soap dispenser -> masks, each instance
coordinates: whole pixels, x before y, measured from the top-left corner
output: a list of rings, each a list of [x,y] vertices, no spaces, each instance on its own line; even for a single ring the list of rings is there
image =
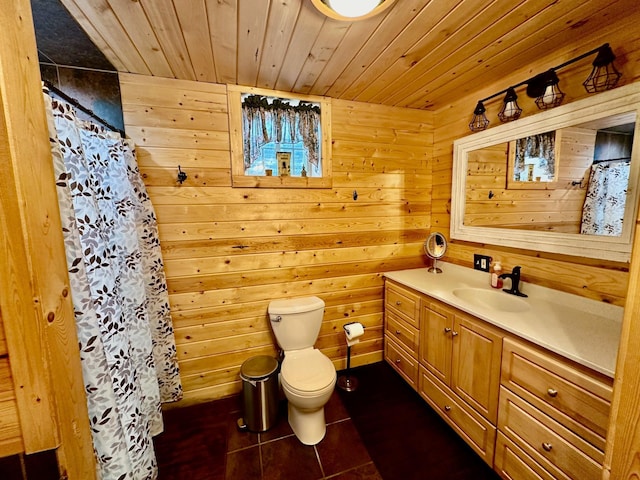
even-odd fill
[[[503,279],[499,277],[502,273],[501,261],[496,261],[493,267],[493,270],[491,274],[491,287],[496,288],[502,288],[503,284]]]

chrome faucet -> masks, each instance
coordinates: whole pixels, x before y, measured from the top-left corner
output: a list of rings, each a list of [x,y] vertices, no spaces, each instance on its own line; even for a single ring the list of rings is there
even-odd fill
[[[527,297],[527,295],[519,291],[519,287],[521,270],[521,266],[514,266],[512,272],[513,273],[505,273],[498,276],[503,279],[507,278],[511,278],[511,289],[502,289],[507,293],[522,297]]]

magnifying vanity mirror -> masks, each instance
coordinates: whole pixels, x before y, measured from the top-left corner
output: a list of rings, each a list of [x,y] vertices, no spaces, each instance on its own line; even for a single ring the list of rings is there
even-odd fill
[[[447,248],[447,241],[443,234],[436,232],[430,234],[424,244],[424,250],[429,258],[433,259],[433,265],[427,270],[432,273],[442,273],[442,270],[437,265],[437,260],[441,258],[445,255]]]
[[[638,183],[640,179],[640,82],[618,88],[458,139],[454,144],[451,226],[451,238],[475,242],[624,262],[629,262],[638,201]]]

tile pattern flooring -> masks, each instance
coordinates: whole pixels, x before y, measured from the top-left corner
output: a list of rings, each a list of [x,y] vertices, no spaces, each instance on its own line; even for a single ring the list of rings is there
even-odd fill
[[[265,433],[242,432],[237,429],[237,419],[241,416],[239,398],[235,397],[180,409],[166,410],[165,415],[165,432],[156,438],[156,451],[160,466],[160,480],[242,480],[247,479],[278,480],[282,479],[309,480],[329,479],[336,480],[382,480],[337,392],[334,392],[325,409],[327,428],[326,437],[316,446],[304,446],[294,435],[286,419],[286,405],[283,401],[278,423]]]
[[[272,429],[260,434],[238,431],[236,422],[241,415],[239,396],[184,408],[176,408],[165,411],[165,432],[155,438],[161,480],[382,480],[499,480],[498,475],[475,454],[463,441],[386,362],[355,368],[352,373],[360,381],[356,392],[335,391],[325,408],[327,431],[325,438],[316,446],[305,446],[297,440],[287,422],[285,401],[283,401],[278,422]]]

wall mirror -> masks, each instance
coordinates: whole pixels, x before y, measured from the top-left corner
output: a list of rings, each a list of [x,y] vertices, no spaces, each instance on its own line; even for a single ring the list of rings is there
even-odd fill
[[[451,238],[475,242],[624,262],[629,262],[638,204],[638,183],[640,179],[640,82],[602,93],[468,136],[454,142],[451,226]]]

